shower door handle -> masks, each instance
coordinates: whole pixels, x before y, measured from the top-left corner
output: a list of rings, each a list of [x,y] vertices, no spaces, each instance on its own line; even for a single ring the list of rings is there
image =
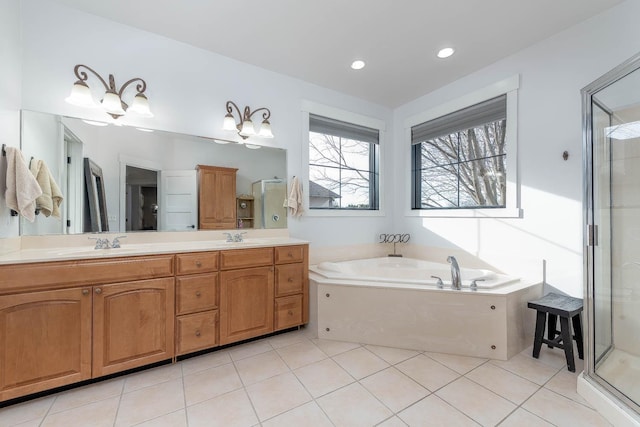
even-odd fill
[[[588,246],[598,246],[598,226],[595,224],[589,224],[587,232]]]

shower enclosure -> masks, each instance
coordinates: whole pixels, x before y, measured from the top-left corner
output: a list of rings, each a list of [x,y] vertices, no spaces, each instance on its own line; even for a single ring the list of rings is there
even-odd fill
[[[263,228],[267,229],[278,228],[287,228],[287,212],[284,204],[287,194],[287,185],[285,179],[268,179],[259,181],[252,183],[252,191],[255,202],[254,204],[255,228]]]
[[[583,380],[600,393],[615,407],[620,408],[623,419],[631,423],[640,421],[640,401],[640,53],[583,89],[585,185],[585,243],[585,306],[587,347]]]

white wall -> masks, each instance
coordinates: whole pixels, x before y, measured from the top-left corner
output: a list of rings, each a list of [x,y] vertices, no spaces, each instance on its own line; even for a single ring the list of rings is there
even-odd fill
[[[118,120],[139,126],[201,136],[229,138],[229,134],[221,130],[227,99],[235,102],[242,108],[245,104],[255,108],[270,107],[272,128],[276,138],[272,143],[287,150],[288,176],[302,174],[301,148],[305,138],[301,134],[301,107],[303,99],[380,119],[391,129],[392,113],[389,109],[224,57],[169,39],[122,25],[43,0],[22,0],[23,68],[22,109],[104,120],[104,113],[77,108],[64,102],[75,79],[72,68],[77,64],[85,64],[103,75],[113,73],[118,85],[133,77],[143,77],[148,85],[148,95],[155,118],[134,120],[126,118]],[[338,245],[376,242],[375,236],[389,227],[391,217],[362,218],[305,218],[288,221],[291,236],[311,240],[313,245]],[[90,76],[88,83],[97,89],[99,82]]]
[[[581,88],[636,53],[639,49],[640,29],[636,21],[640,13],[640,1],[627,1],[621,5],[494,64],[405,105],[394,111],[396,165],[404,164],[411,151],[402,126],[407,118],[516,74],[520,75],[518,123],[518,146],[521,204],[524,214],[522,219],[453,219],[404,217],[410,203],[402,193],[397,195],[394,215],[397,222],[405,221],[416,243],[444,248],[434,252],[441,256],[449,251],[465,256],[473,255],[498,269],[522,276],[542,278],[542,260],[547,259],[547,283],[571,295],[583,296],[582,179]],[[409,172],[398,167],[394,180],[409,186]],[[569,161],[563,161],[562,154],[566,149],[569,153]]]
[[[19,147],[20,141],[20,125],[19,114],[21,94],[20,4],[18,0],[0,0],[0,50],[0,144],[6,144],[10,146]],[[4,198],[6,170],[6,163],[4,159],[0,159],[0,238],[13,237],[18,236],[18,217],[11,217]]]

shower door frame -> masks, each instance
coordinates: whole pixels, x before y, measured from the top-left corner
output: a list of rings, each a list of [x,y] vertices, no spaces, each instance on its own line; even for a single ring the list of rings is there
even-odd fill
[[[584,187],[583,216],[583,240],[584,254],[583,258],[584,278],[584,318],[586,351],[585,352],[584,378],[591,384],[602,392],[613,397],[620,403],[636,413],[636,417],[640,412],[640,405],[626,396],[604,378],[596,373],[594,321],[594,252],[597,245],[597,224],[595,223],[593,183],[593,116],[592,105],[594,95],[640,68],[640,52],[585,87],[581,91],[582,96],[583,118],[582,128],[583,138],[583,183]],[[612,344],[606,352],[607,354],[613,346],[613,321],[612,323],[611,340]]]

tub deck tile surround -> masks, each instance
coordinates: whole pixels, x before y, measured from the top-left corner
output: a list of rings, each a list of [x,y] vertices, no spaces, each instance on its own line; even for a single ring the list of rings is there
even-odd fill
[[[576,394],[577,376],[583,368],[581,359],[577,361],[577,374],[566,371],[562,349],[548,349],[543,360],[532,359],[530,346],[507,362],[422,352],[318,339],[309,329],[302,329],[179,361],[175,368],[159,367],[120,377],[106,384],[101,382],[9,406],[0,409],[0,426],[48,426],[83,427],[96,425],[96,416],[108,426],[267,426],[304,425],[309,427],[334,425],[397,426],[445,425],[466,426],[491,425],[508,426],[611,426],[608,422]],[[431,389],[419,384],[426,372],[406,369],[420,358],[430,361],[421,365],[436,371],[446,370],[451,375]],[[364,364],[373,357],[385,356],[384,363],[370,365],[369,373],[358,379],[362,374],[357,366],[338,364],[339,360],[362,358]],[[296,354],[294,368],[288,366],[283,357],[290,346],[289,354]],[[190,387],[197,376],[202,378],[198,385],[202,392],[198,397]],[[263,366],[252,366],[251,378],[246,374],[253,358],[255,363],[269,359]],[[355,417],[345,416],[344,404]],[[491,378],[507,378],[511,381],[495,382]],[[215,388],[222,380],[225,389]],[[479,394],[486,398],[479,402]]]

